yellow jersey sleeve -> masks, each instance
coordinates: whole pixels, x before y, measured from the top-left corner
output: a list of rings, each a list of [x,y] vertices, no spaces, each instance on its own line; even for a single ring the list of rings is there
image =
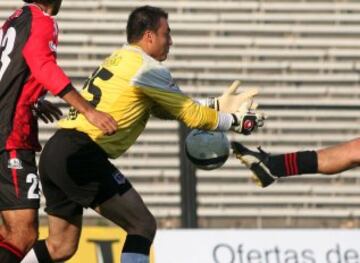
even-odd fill
[[[150,63],[139,70],[132,80],[133,84],[137,87],[152,100],[155,106],[153,112],[157,116],[167,119],[173,118],[183,122],[186,125],[191,128],[195,128],[213,130],[217,127],[218,121],[218,113],[214,110],[199,104],[189,97],[182,93],[178,86],[175,83],[168,69],[160,64],[155,63],[153,64]]]
[[[160,106],[158,105],[154,105],[151,109],[150,111],[151,115],[157,118],[165,120],[174,120],[175,118],[175,117],[166,111]]]

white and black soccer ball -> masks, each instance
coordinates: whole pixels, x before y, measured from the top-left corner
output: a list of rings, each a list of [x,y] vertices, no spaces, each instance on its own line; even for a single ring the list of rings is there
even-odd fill
[[[230,145],[229,141],[227,137],[224,132],[207,131],[195,129],[190,132],[186,138],[185,143],[185,151],[188,158],[197,168],[205,170],[212,170],[221,167],[225,163],[229,156],[230,150]]]

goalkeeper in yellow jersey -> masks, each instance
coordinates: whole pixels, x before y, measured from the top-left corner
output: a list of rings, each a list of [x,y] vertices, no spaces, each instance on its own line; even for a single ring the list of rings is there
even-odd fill
[[[221,97],[204,99],[198,102],[183,94],[173,80],[169,71],[160,62],[166,60],[172,41],[166,12],[159,8],[147,6],[136,8],[130,15],[127,26],[127,38],[129,44],[111,54],[100,66],[88,80],[82,94],[96,109],[110,114],[118,122],[118,129],[113,135],[107,136],[94,126],[79,112],[71,110],[66,120],[60,121],[60,128],[45,146],[40,161],[39,168],[44,194],[46,198],[46,211],[49,216],[50,236],[45,240],[38,241],[22,262],[46,262],[63,261],[69,259],[76,251],[81,231],[83,207],[94,209],[99,214],[125,229],[128,233],[121,256],[121,263],[149,263],[148,255],[156,230],[156,221],[143,202],[140,196],[123,174],[109,162],[108,158],[116,158],[123,154],[136,140],[143,130],[151,114],[162,118],[179,120],[191,128],[225,131],[231,130],[243,134],[249,134],[257,127],[262,125],[263,117],[255,111],[255,105],[251,101],[258,91],[250,90],[240,94],[236,93],[237,83],[233,84]]]

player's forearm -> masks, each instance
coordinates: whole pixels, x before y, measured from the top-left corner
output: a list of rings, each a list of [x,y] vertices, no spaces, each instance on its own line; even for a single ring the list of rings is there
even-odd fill
[[[85,115],[87,115],[85,114],[94,110],[94,107],[87,101],[70,85],[69,85],[61,92],[60,92],[59,96],[70,105],[76,109],[79,112]]]

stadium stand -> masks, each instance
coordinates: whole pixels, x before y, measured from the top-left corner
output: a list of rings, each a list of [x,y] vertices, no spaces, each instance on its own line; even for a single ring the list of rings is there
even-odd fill
[[[82,1],[66,1],[58,19],[61,30],[59,53],[59,62],[70,75],[79,89],[86,78],[109,53],[125,44],[125,25],[129,11],[138,6],[146,4],[156,5],[164,8],[169,12],[174,44],[167,65],[184,91],[196,97],[219,94],[235,79],[240,79],[244,88],[257,86],[262,92],[258,99],[260,106],[269,116],[266,126],[256,134],[247,137],[229,134],[230,138],[242,141],[252,148],[262,144],[265,149],[273,153],[310,148],[319,148],[357,137],[360,131],[360,91],[359,87],[360,51],[360,2],[352,0],[305,0],[296,2],[288,0],[222,0],[167,1],[163,0],[142,1],[134,0],[92,0]],[[325,227],[358,226],[360,213],[360,172],[354,170],[332,177],[314,175],[283,180],[267,189],[257,189],[250,180],[250,173],[236,159],[230,159],[223,168],[215,171],[197,171],[199,224],[204,227],[272,227],[276,226],[309,227]],[[146,131],[126,154],[114,162],[131,180],[158,219],[161,227],[178,227],[180,219],[179,146],[178,123],[152,119]],[[0,21],[4,20],[13,9],[21,5],[21,0],[0,1]],[[40,142],[44,143],[54,131],[56,126],[41,124]],[[49,98],[61,105],[66,112],[64,104],[55,98]],[[89,211],[85,214],[90,218],[97,216]]]

